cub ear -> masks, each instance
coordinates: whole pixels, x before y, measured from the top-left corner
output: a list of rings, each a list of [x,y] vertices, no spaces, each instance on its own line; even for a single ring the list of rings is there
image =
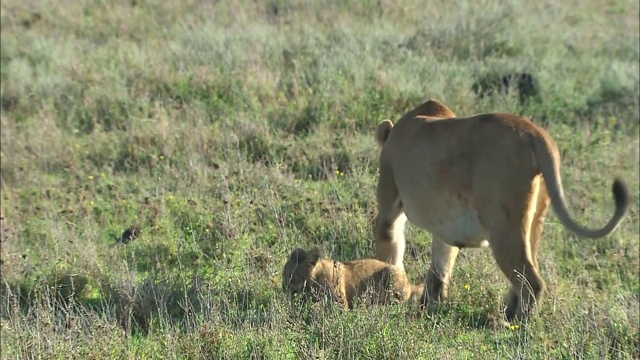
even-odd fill
[[[297,264],[304,262],[308,257],[308,253],[303,249],[299,248],[297,248],[290,254],[289,261],[291,261]]]
[[[315,265],[322,257],[323,259],[323,253],[321,249],[317,247],[315,247],[310,250],[309,254],[309,258],[308,260],[310,265]]]

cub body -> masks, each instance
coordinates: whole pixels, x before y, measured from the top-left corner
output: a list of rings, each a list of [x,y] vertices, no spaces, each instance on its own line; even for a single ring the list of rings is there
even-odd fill
[[[340,262],[324,258],[318,249],[314,248],[310,251],[299,249],[294,250],[289,257],[283,269],[282,283],[283,291],[290,296],[297,294],[301,295],[304,300],[318,301],[324,298],[350,308],[359,300],[369,305],[385,305],[395,302],[403,303],[414,297],[420,296],[425,288],[421,285],[412,285],[409,281],[403,268],[375,259],[359,259],[346,262]]]

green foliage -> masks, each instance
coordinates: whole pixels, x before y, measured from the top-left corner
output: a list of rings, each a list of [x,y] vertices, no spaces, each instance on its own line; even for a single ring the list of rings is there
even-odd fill
[[[189,358],[194,359],[281,358],[286,359],[415,358],[639,358],[640,269],[638,204],[612,236],[594,241],[582,240],[567,232],[549,212],[539,261],[549,288],[536,317],[529,323],[495,331],[491,325],[501,316],[507,284],[488,251],[463,251],[457,265],[448,302],[430,319],[413,304],[345,311],[318,304],[302,307],[290,303],[281,293],[281,268],[292,249],[317,245],[336,261],[375,256],[373,233],[378,150],[373,141],[375,126],[384,118],[394,119],[429,98],[440,99],[462,116],[483,112],[512,112],[526,115],[550,130],[563,155],[562,177],[571,211],[581,224],[597,227],[610,217],[612,176],[621,176],[638,199],[639,37],[637,4],[617,1],[584,1],[579,7],[558,2],[326,1],[158,1],[154,0],[41,2],[8,0],[2,3],[2,36],[0,40],[0,166],[2,221],[0,289],[1,343],[3,358]],[[541,98],[523,106],[511,93],[478,99],[471,89],[475,78],[507,72],[529,72],[539,81]],[[405,264],[412,281],[422,281],[430,260],[430,235],[409,223]],[[127,245],[116,243],[125,229],[135,225],[143,231]]]

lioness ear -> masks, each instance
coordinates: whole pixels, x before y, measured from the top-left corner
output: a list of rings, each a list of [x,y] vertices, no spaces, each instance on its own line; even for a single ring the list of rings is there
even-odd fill
[[[379,147],[383,147],[386,142],[391,132],[393,127],[393,123],[391,120],[387,119],[379,123],[379,124],[376,129],[375,134],[375,140]]]
[[[297,264],[304,262],[307,258],[308,257],[308,253],[303,249],[299,248],[296,248],[290,255],[289,260],[294,262]]]
[[[323,257],[323,253],[322,252],[318,247],[315,247],[311,249],[309,253],[309,257],[308,261],[310,265],[314,266],[318,261],[320,259]]]

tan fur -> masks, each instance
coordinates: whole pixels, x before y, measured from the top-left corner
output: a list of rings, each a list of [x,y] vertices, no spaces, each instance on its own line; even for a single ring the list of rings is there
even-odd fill
[[[403,118],[407,118],[419,116],[423,116],[431,119],[444,118],[452,118],[456,116],[454,112],[445,105],[435,100],[430,100],[422,104],[403,116]],[[382,147],[386,141],[393,127],[393,123],[389,120],[383,120],[378,126],[376,130],[375,139],[378,145]]]
[[[371,305],[385,305],[394,302],[402,303],[420,296],[424,289],[424,285],[411,285],[403,269],[375,259],[360,259],[342,263],[337,261],[324,258],[318,249],[315,248],[308,252],[302,249],[297,249],[292,252],[283,269],[282,281],[283,291],[290,296],[298,294],[306,300],[318,301],[323,297],[347,307],[352,308],[357,299]]]
[[[431,311],[447,294],[447,289],[460,248],[490,246],[498,265],[512,284],[506,314],[508,320],[524,319],[544,292],[545,285],[538,271],[537,251],[548,206],[552,204],[559,220],[571,231],[583,237],[596,238],[610,234],[626,215],[630,202],[628,190],[621,180],[615,179],[613,187],[615,210],[613,216],[603,228],[592,230],[578,225],[569,215],[563,194],[560,173],[560,158],[557,146],[549,134],[529,120],[508,114],[484,114],[458,119],[445,105],[430,99],[401,118],[395,126],[388,120],[380,122],[374,139],[381,145],[377,198],[379,211],[375,225],[378,258],[402,267],[405,245],[404,226],[407,219],[433,234],[432,250],[433,256],[422,301]]]

